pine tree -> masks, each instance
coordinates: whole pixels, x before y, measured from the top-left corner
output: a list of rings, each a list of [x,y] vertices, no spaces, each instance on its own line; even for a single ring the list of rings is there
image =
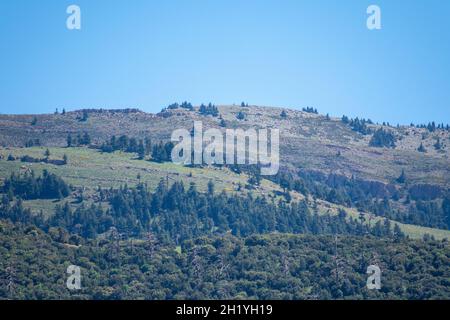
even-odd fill
[[[67,138],[67,147],[72,147],[73,140],[71,134],[69,134]]]
[[[213,117],[217,117],[219,114],[218,108],[214,105],[211,103],[209,103],[208,106],[204,106],[206,105],[202,104],[199,109],[200,114],[205,115],[212,115]]]
[[[348,124],[350,122],[348,117],[345,115],[343,115],[341,120],[344,124]]]
[[[137,148],[138,158],[141,160],[145,158],[145,148],[142,140],[141,139]]]
[[[400,176],[398,177],[396,181],[397,181],[397,182],[402,184],[406,182],[406,177],[404,169],[403,169]]]
[[[86,122],[88,120],[89,116],[88,112],[87,110],[83,110],[82,115],[81,121]]]
[[[423,145],[423,144],[422,142],[417,150],[420,152],[425,153],[427,151]]]
[[[370,141],[369,145],[373,147],[382,147],[395,148],[395,139],[394,135],[390,132],[380,128],[373,135]]]
[[[151,153],[152,149],[152,142],[150,138],[146,137],[145,140],[145,154],[147,155]]]
[[[393,230],[393,236],[395,240],[395,241],[399,241],[405,237],[404,233],[401,230],[401,229],[397,223],[396,223]]]
[[[238,120],[244,120],[245,118],[245,113],[241,111],[239,111],[239,112],[236,117],[237,117]]]
[[[444,218],[447,225],[447,228],[450,229],[450,195],[448,195],[448,196],[444,198],[442,205],[442,210],[444,214]]]
[[[84,132],[82,139],[82,143],[80,144],[86,145],[90,145],[91,141],[91,139],[90,135],[86,132]]]
[[[208,195],[213,196],[214,194],[214,184],[211,179],[208,183]]]
[[[436,150],[440,150],[442,149],[442,145],[440,141],[440,139],[438,136],[436,143],[435,142],[434,147]]]

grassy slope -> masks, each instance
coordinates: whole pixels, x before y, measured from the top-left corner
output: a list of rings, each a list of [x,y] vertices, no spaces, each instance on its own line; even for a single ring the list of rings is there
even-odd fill
[[[344,124],[337,118],[328,119],[322,115],[310,114],[301,111],[277,108],[252,106],[245,108],[237,106],[219,106],[220,114],[227,123],[227,127],[235,127],[248,128],[252,127],[279,128],[281,136],[281,165],[312,170],[318,170],[327,174],[331,172],[371,180],[375,180],[390,183],[405,169],[410,184],[423,183],[435,184],[446,187],[450,187],[450,132],[439,130],[430,134],[427,130],[406,126],[384,128],[393,132],[397,138],[397,147],[393,149],[368,147],[370,135],[364,136],[351,130],[349,126]],[[95,142],[102,142],[114,135],[127,134],[131,136],[143,138],[149,136],[155,140],[168,139],[175,128],[191,128],[194,120],[202,120],[204,128],[219,127],[219,119],[208,116],[201,116],[198,112],[178,109],[169,111],[170,116],[166,118],[161,116],[142,112],[124,113],[109,111],[91,114],[85,123],[76,119],[81,117],[81,112],[69,112],[64,115],[36,115],[37,123],[31,126],[34,115],[0,115],[0,145],[9,146],[20,146],[30,139],[39,138],[42,144],[47,146],[64,146],[68,133],[76,134],[84,131],[89,132]],[[438,152],[433,146],[438,136],[444,148]],[[242,110],[246,115],[245,121],[237,121],[236,114]],[[422,142],[428,153],[421,153],[416,150]],[[285,120],[280,117],[281,110],[285,110],[288,116]],[[372,129],[382,127],[373,124]],[[336,156],[339,151],[341,156]]]
[[[226,120],[232,121],[237,111],[243,109],[247,114],[247,119],[239,125],[260,126],[280,128],[281,140],[281,155],[282,163],[305,169],[322,171],[327,174],[331,172],[361,178],[389,183],[398,177],[403,168],[406,172],[410,183],[427,183],[450,187],[450,166],[449,155],[450,149],[449,132],[440,130],[434,133],[430,133],[425,129],[414,128],[407,126],[383,128],[392,132],[397,138],[395,149],[369,147],[370,135],[364,136],[356,132],[336,118],[327,119],[322,115],[310,114],[299,111],[285,109],[288,115],[287,119],[280,118],[280,108],[254,107],[247,108],[233,107],[222,107],[220,111]],[[444,145],[442,150],[436,151],[433,146],[438,136]],[[416,150],[422,142],[428,153],[421,153]],[[380,125],[371,125],[374,130],[381,127]],[[342,154],[338,157],[336,156],[338,152]]]
[[[37,172],[46,169],[62,177],[70,184],[77,187],[95,188],[99,186],[116,188],[122,185],[127,184],[131,186],[135,185],[140,181],[136,178],[140,175],[141,182],[146,183],[152,191],[163,177],[173,181],[182,179],[187,185],[193,181],[201,191],[206,191],[207,183],[211,180],[215,183],[217,190],[224,190],[228,192],[233,192],[239,184],[245,185],[248,178],[245,174],[237,175],[226,169],[212,167],[198,168],[185,167],[170,163],[158,163],[134,159],[132,154],[120,152],[110,153],[102,153],[94,149],[82,148],[49,148],[51,154],[50,159],[61,159],[65,153],[68,157],[68,165],[59,166],[42,163],[23,163],[19,160],[13,161],[5,161],[9,153],[17,157],[27,155],[37,158],[43,158],[46,148],[38,147],[31,148],[0,148],[0,155],[4,156],[0,166],[0,179],[7,177],[13,172],[25,171],[29,168]],[[278,186],[268,181],[264,181],[258,193],[268,194],[272,190],[277,191],[281,190]]]
[[[14,172],[24,172],[29,168],[38,173],[45,169],[57,174],[75,187],[84,188],[89,202],[89,193],[99,186],[103,188],[116,187],[126,184],[132,186],[140,182],[137,178],[138,173],[141,177],[141,181],[146,183],[152,191],[162,178],[168,177],[170,181],[183,180],[187,186],[191,182],[195,182],[200,191],[205,191],[208,182],[212,180],[215,184],[218,191],[224,190],[228,192],[234,192],[239,183],[245,185],[248,178],[244,175],[238,175],[226,169],[208,167],[202,168],[189,168],[169,163],[160,164],[142,160],[134,160],[133,155],[120,152],[109,154],[103,154],[95,150],[86,148],[50,148],[51,158],[61,159],[65,153],[70,160],[67,166],[58,166],[41,163],[23,163],[19,161],[6,161],[7,156],[11,154],[17,157],[24,155],[28,155],[38,158],[42,158],[46,148],[32,147],[34,148],[0,148],[0,154],[3,158],[0,162],[0,181]],[[433,235],[438,239],[450,238],[450,231],[434,229],[417,226],[399,224],[402,230],[413,238],[421,238],[426,233]],[[58,202],[50,200],[36,200],[34,201],[26,201],[24,205],[36,211],[52,212]],[[254,193],[269,196],[274,196],[274,191],[280,191],[280,187],[264,179],[261,185]],[[318,201],[318,210],[320,214],[329,213],[333,214],[343,207],[323,201]],[[357,218],[360,214],[353,209],[344,208],[352,218]],[[302,195],[293,192],[293,199],[298,200],[304,199]],[[380,218],[373,218],[372,223],[376,222]]]

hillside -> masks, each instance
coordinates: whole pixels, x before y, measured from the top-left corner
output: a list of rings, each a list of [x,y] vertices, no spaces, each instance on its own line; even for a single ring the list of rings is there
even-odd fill
[[[0,297],[39,299],[48,298],[141,299],[251,298],[256,299],[438,299],[449,297],[448,274],[450,227],[450,131],[444,126],[392,126],[375,124],[368,120],[329,117],[312,110],[299,111],[281,108],[250,106],[207,106],[188,108],[172,105],[155,115],[134,109],[120,110],[84,110],[47,115],[0,115],[0,243],[0,280],[13,278],[18,271],[17,292],[0,285]],[[276,128],[280,130],[280,172],[274,176],[261,176],[256,166],[183,166],[172,163],[168,157],[172,130],[183,128],[190,130],[196,120],[203,121],[203,128]],[[84,269],[89,283],[81,292],[68,292],[63,287],[64,269],[72,258]],[[374,263],[381,266],[386,277],[383,290],[375,292],[365,291],[366,266]],[[44,276],[36,276],[37,265],[49,272]],[[28,253],[20,257],[21,250]]]
[[[354,175],[364,179],[392,183],[404,169],[412,184],[431,184],[450,187],[450,133],[447,129],[430,132],[426,129],[407,126],[384,128],[392,132],[396,138],[396,145],[395,149],[369,147],[370,135],[362,135],[337,118],[328,118],[322,115],[287,109],[252,106],[248,107],[230,106],[218,106],[219,114],[227,122],[227,127],[254,128],[280,128],[281,144],[281,165],[293,169],[313,170],[328,174],[332,172],[350,177]],[[196,107],[193,112],[179,107],[178,109],[167,109],[158,114],[149,114],[134,109],[118,111],[110,110],[88,110],[89,118],[82,122],[83,111],[68,112],[64,114],[32,115],[0,115],[0,144],[4,147],[25,146],[27,141],[38,139],[43,146],[65,146],[67,135],[88,132],[96,144],[109,139],[113,135],[119,136],[125,134],[132,137],[150,137],[155,140],[169,139],[173,130],[180,128],[190,129],[194,120],[202,120],[205,128],[212,127],[220,128],[220,117],[202,116]],[[237,120],[236,115],[241,111],[245,113],[245,121]],[[438,137],[442,145],[441,150],[435,150],[434,145]],[[416,151],[422,143],[428,152],[424,153]],[[374,130],[384,126],[369,124],[368,127]],[[283,109],[287,115],[286,119],[280,116]]]
[[[249,192],[255,195],[264,196],[279,200],[282,189],[279,185],[264,179],[257,188],[251,191],[247,190],[237,191],[239,184],[245,185],[249,176],[245,174],[237,174],[225,168],[190,168],[168,163],[163,164],[135,159],[129,154],[119,152],[111,154],[104,154],[88,148],[49,148],[53,158],[61,158],[64,154],[68,155],[69,163],[63,167],[44,163],[24,163],[20,161],[7,161],[8,154],[18,158],[25,155],[38,157],[44,153],[45,148],[39,147],[32,148],[10,148],[0,151],[0,176],[0,181],[8,177],[12,172],[23,173],[33,170],[36,174],[40,174],[45,169],[61,177],[76,189],[70,197],[71,202],[76,203],[76,196],[82,189],[85,203],[94,203],[97,188],[118,188],[124,185],[135,186],[141,182],[146,184],[151,190],[155,190],[160,180],[168,180],[170,184],[176,181],[183,181],[186,186],[194,182],[201,192],[206,192],[208,182],[212,181],[218,190],[242,195]],[[450,238],[450,231],[405,224],[397,223],[406,234],[413,238],[421,238],[426,234],[432,235],[437,239]],[[42,210],[47,214],[51,214],[57,204],[61,204],[68,200],[57,201],[53,200],[29,200],[24,202],[24,206],[31,209],[36,215]],[[359,214],[356,210],[328,202],[320,199],[316,204],[316,209],[319,214],[338,214],[339,209],[345,209],[352,218],[358,218]],[[293,201],[304,200],[305,196],[293,190],[292,195]],[[379,219],[375,218],[371,221],[371,225],[375,224]],[[308,201],[312,205],[313,200],[307,196]],[[368,216],[368,212],[363,214]]]
[[[191,129],[193,121],[203,120],[204,128],[212,127],[224,129],[221,120],[227,128],[280,128],[280,152],[282,172],[288,172],[294,177],[306,175],[322,183],[330,177],[357,178],[374,188],[381,190],[381,198],[405,187],[395,182],[403,170],[408,178],[407,188],[415,187],[419,192],[431,190],[440,194],[446,192],[450,183],[449,131],[438,129],[432,132],[426,128],[407,126],[392,127],[366,123],[371,134],[362,134],[340,119],[309,112],[269,107],[247,106],[218,106],[219,116],[202,115],[197,107],[190,109],[172,106],[157,114],[148,114],[136,109],[116,110],[91,109],[47,115],[0,115],[0,143],[3,147],[0,154],[3,159],[0,169],[1,177],[6,178],[13,171],[48,168],[48,164],[23,164],[5,161],[10,153],[19,158],[24,155],[39,156],[45,150],[41,148],[16,149],[30,143],[51,148],[51,153],[57,158],[66,153],[71,160],[68,166],[50,166],[50,170],[64,177],[71,184],[88,191],[100,187],[118,187],[124,184],[136,184],[138,175],[151,188],[155,188],[161,178],[197,183],[201,190],[205,190],[209,180],[213,181],[220,190],[235,192],[239,185],[244,185],[249,178],[245,174],[237,175],[223,168],[184,168],[168,163],[160,164],[137,160],[126,154],[103,154],[83,148],[61,148],[67,145],[67,138],[88,132],[95,147],[109,140],[111,136],[125,135],[141,139],[149,137],[153,141],[168,140],[173,130],[177,128]],[[395,136],[395,148],[369,147],[373,133],[380,128],[390,132]],[[276,197],[281,188],[265,178],[256,193]],[[346,206],[332,205],[323,198],[319,207],[326,212],[337,212],[337,208]],[[440,151],[433,147],[438,137],[441,144]],[[294,199],[303,199],[304,195],[294,191]],[[393,203],[394,207],[405,208],[397,199]],[[236,119],[239,112],[245,113],[245,120]],[[416,149],[422,144],[428,152],[420,152]],[[42,207],[34,202],[31,206],[36,210]],[[423,232],[412,232],[421,237]],[[359,209],[360,214],[368,210]],[[437,238],[442,238],[441,231]]]
[[[199,168],[190,168],[168,163],[158,163],[136,159],[128,153],[118,152],[111,154],[105,154],[89,148],[49,148],[53,159],[62,158],[65,153],[69,159],[68,165],[58,166],[45,163],[25,163],[18,160],[14,161],[7,161],[8,154],[18,158],[26,155],[38,158],[44,154],[45,148],[41,147],[33,147],[31,148],[14,148],[0,149],[0,181],[8,178],[11,173],[25,173],[32,170],[38,174],[44,170],[57,174],[75,188],[69,199],[76,208],[76,197],[82,189],[85,203],[95,203],[97,188],[118,188],[125,185],[132,187],[141,182],[146,184],[150,190],[155,190],[160,180],[166,180],[170,183],[177,181],[183,181],[186,186],[194,182],[200,191],[206,192],[208,182],[212,181],[215,185],[217,190],[235,194],[244,195],[250,192],[257,196],[267,196],[278,200],[282,199],[282,187],[268,180],[262,180],[261,184],[254,190],[244,190],[237,192],[239,185],[245,185],[249,177],[245,173],[237,174],[226,168],[209,167]],[[450,238],[450,231],[405,224],[392,221],[393,225],[397,223],[406,234],[413,238],[421,238],[426,234],[432,235],[437,239]],[[24,200],[24,206],[30,209],[36,214],[43,210],[45,214],[51,215],[56,206],[67,201],[67,198],[60,201],[54,200]],[[345,209],[351,217],[357,219],[362,212],[323,200],[319,200],[315,203],[318,214],[338,214],[339,209]],[[299,201],[306,198],[300,193],[293,191],[291,195],[294,201]],[[306,197],[309,204],[313,205],[312,197]],[[375,224],[379,219],[372,218],[371,225]],[[364,215],[369,216],[368,212],[363,212]]]

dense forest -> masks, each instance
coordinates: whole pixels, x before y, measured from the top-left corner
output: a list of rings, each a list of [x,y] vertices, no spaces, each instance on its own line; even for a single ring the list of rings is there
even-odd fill
[[[51,228],[61,228],[67,233],[91,239],[108,232],[113,228],[126,237],[142,237],[148,232],[153,232],[162,240],[177,243],[181,240],[185,240],[200,236],[230,233],[237,236],[277,232],[283,233],[372,235],[399,238],[405,237],[397,225],[391,226],[389,220],[379,221],[371,228],[362,221],[350,218],[343,209],[338,215],[319,215],[310,209],[305,201],[288,204],[284,201],[269,200],[264,197],[254,197],[251,193],[245,197],[224,193],[214,194],[214,184],[210,181],[207,194],[198,192],[194,183],[187,189],[182,182],[175,182],[169,187],[166,181],[161,180],[157,189],[154,193],[149,192],[143,183],[134,188],[123,187],[119,189],[97,190],[100,204],[88,206],[83,204],[73,211],[67,202],[63,205],[57,205],[54,214],[47,220],[30,215],[20,206],[21,196],[28,195],[22,188],[9,189],[12,197],[4,196],[1,207],[0,218],[33,224],[47,231]],[[17,184],[23,186],[28,177],[26,176]],[[102,202],[109,205],[107,209],[103,209]],[[53,180],[47,181],[52,186]],[[59,177],[58,181],[65,184]]]
[[[333,203],[355,208],[382,217],[405,223],[450,230],[450,212],[448,204],[450,200],[450,193],[436,186],[428,185],[408,185],[407,176],[403,170],[395,182],[401,187],[373,181],[367,181],[353,177],[349,178],[341,175],[331,174],[327,175],[311,172],[299,171],[295,173],[282,171],[275,176],[268,178],[280,185],[288,192],[292,190],[307,195]],[[254,176],[258,174],[256,170],[243,166],[238,170],[246,172]]]
[[[0,272],[1,278],[0,297],[14,299],[254,299],[449,299],[450,257],[450,248],[447,243],[431,240],[423,241],[379,239],[374,237],[289,235],[258,235],[246,237],[235,237],[231,235],[198,238],[182,241],[178,247],[159,242],[150,236],[141,241],[124,241],[116,238],[89,240],[78,246],[66,244],[56,231],[45,233],[35,227],[0,221]],[[66,269],[71,263],[81,266],[82,289],[78,291],[67,291],[65,284],[67,278]],[[382,290],[366,290],[367,266],[375,263],[382,267]]]
[[[47,185],[56,185],[64,189],[67,184],[62,179],[47,173],[36,179],[33,174],[22,176],[12,176],[7,183],[9,196],[3,196],[0,212],[0,256],[0,297],[19,299],[53,299],[58,298],[95,299],[245,299],[406,299],[449,298],[450,250],[446,240],[442,242],[429,237],[423,240],[409,240],[396,225],[391,227],[389,220],[380,221],[370,228],[361,221],[350,218],[343,209],[338,215],[318,215],[304,202],[290,202],[249,195],[245,197],[215,192],[213,183],[209,183],[207,193],[200,193],[192,183],[187,189],[181,181],[169,185],[163,178],[155,192],[150,192],[143,183],[133,188],[125,186],[118,189],[98,189],[99,205],[85,206],[83,202],[75,211],[67,203],[57,206],[54,214],[47,218],[42,215],[33,215],[21,205],[22,197],[44,196],[36,186],[29,192],[24,180],[45,190]],[[65,268],[73,262],[83,269],[83,290],[73,292],[65,288]],[[375,263],[383,269],[383,288],[379,291],[368,291],[365,286],[367,266]],[[60,190],[52,196],[59,198]],[[449,204],[447,200],[444,205],[447,211]]]
[[[0,188],[0,192],[5,194],[8,199],[12,200],[14,196],[18,197],[24,200],[41,199],[61,199],[67,197],[70,191],[68,186],[64,181],[64,180],[54,174],[50,173],[45,169],[42,176],[36,178],[34,171],[28,172],[24,174],[17,174],[12,173],[9,179],[5,179],[3,186]]]

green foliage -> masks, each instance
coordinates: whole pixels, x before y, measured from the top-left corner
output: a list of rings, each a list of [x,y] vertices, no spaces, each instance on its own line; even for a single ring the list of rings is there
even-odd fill
[[[359,119],[358,117],[354,119],[351,119],[344,115],[343,115],[341,119],[341,120],[344,124],[349,125],[352,129],[353,131],[361,133],[361,134],[366,135],[371,134],[372,130],[368,128],[367,124],[372,124],[372,120]],[[328,115],[327,120],[329,120],[329,116]]]
[[[40,139],[36,138],[37,139],[31,139],[26,142],[25,145],[26,148],[30,148],[36,146],[41,146]]]
[[[450,195],[448,195],[448,196],[444,198],[442,205],[442,209],[444,213],[445,219],[446,224],[450,227]]]
[[[152,146],[151,141],[149,138],[137,140],[136,138],[130,138],[125,135],[123,135],[118,138],[116,136],[112,136],[108,142],[103,143],[100,149],[103,153],[104,152],[110,153],[116,151],[121,151],[129,153],[137,153],[138,157],[141,161],[144,157],[150,153]]]
[[[436,139],[436,141],[434,145],[433,145],[436,150],[441,150],[442,148],[442,144],[439,137]]]
[[[152,160],[159,163],[171,161],[171,154],[174,147],[174,144],[171,142],[165,142],[167,143],[160,142],[159,144],[155,144],[153,147],[152,152]]]
[[[83,132],[83,134],[79,133],[78,133],[76,137],[72,137],[72,135],[70,134],[68,135],[66,140],[67,142],[67,147],[85,146],[89,146],[91,143],[91,138],[88,132]]]
[[[364,119],[360,120],[357,118],[355,119],[350,121],[350,125],[352,128],[352,130],[360,133],[364,135],[370,134],[372,131],[368,128],[365,120]]]
[[[318,215],[312,214],[305,202],[294,202],[287,206],[284,202],[272,203],[261,197],[255,198],[251,195],[244,197],[222,193],[216,195],[212,181],[208,185],[208,190],[206,194],[199,193],[193,184],[186,190],[183,183],[176,182],[168,189],[167,181],[161,180],[157,189],[154,193],[148,192],[142,183],[135,189],[125,187],[105,192],[111,208],[105,211],[100,206],[78,207],[74,212],[67,204],[63,207],[58,206],[54,216],[48,222],[48,227],[63,227],[71,233],[78,232],[81,237],[94,238],[99,234],[106,232],[109,228],[114,227],[121,233],[131,236],[142,236],[146,231],[150,230],[165,240],[186,239],[199,236],[219,234],[229,232],[238,236],[245,236],[257,233],[284,232],[295,233],[329,234],[336,233],[362,235],[373,231],[367,226],[345,216]],[[379,236],[392,236],[392,231],[388,227],[381,232],[377,231]]]
[[[85,122],[88,120],[89,116],[89,114],[87,110],[82,110],[82,116],[80,120],[80,121]]]
[[[312,107],[305,107],[307,108],[302,108],[302,111],[309,113],[316,114],[318,114],[318,110]]]
[[[380,147],[395,148],[395,144],[396,140],[394,135],[389,131],[388,131],[381,128],[376,131],[375,132],[372,137],[369,144],[372,147]]]
[[[186,109],[191,111],[192,109],[193,111],[193,107],[191,103],[184,101],[186,102],[180,103],[182,104],[174,103],[172,104],[167,107],[168,110],[172,110],[180,108]]]
[[[426,153],[427,151],[425,147],[424,148],[423,143],[421,143],[417,150],[422,153]]]
[[[398,183],[403,184],[406,182],[406,175],[404,170],[402,170],[401,174],[396,180]]]
[[[72,147],[73,139],[70,133],[67,138],[67,147]]]
[[[253,236],[241,238],[228,235],[218,237],[198,238],[182,241],[178,247],[150,236],[141,241],[124,240],[120,241],[112,234],[101,241],[82,240],[79,245],[66,245],[80,240],[55,228],[47,235],[39,229],[0,221],[0,297],[11,299],[224,299],[236,299],[240,297],[253,299],[450,299],[448,280],[450,276],[450,266],[447,261],[450,251],[448,244],[430,239],[424,241],[377,239],[372,237],[332,236],[311,236],[275,235]],[[382,290],[366,290],[367,267],[372,264],[379,265],[382,270]],[[66,289],[67,267],[72,264],[81,266],[81,291],[71,291]]]
[[[341,120],[344,124],[348,124],[350,122],[349,118],[345,115],[343,115],[341,119]]]
[[[241,111],[240,110],[236,116],[237,119],[240,120],[244,120],[246,118],[246,114],[243,112]]]
[[[79,139],[79,143],[82,145],[90,145],[91,143],[91,139],[90,135],[86,132],[84,132],[82,138],[83,139]]]
[[[200,106],[199,111],[201,115],[210,115],[214,117],[215,117],[219,116],[219,112],[217,107],[214,105],[210,103],[207,106],[203,104]]]
[[[16,196],[26,200],[35,199],[61,199],[67,197],[69,194],[69,188],[65,182],[59,177],[54,174],[50,173],[45,169],[42,176],[36,178],[34,172],[16,175],[12,173],[9,179],[5,179],[4,184],[1,190],[4,193],[12,192]]]
[[[449,230],[450,225],[447,221],[448,217],[440,205],[440,199],[443,193],[440,187],[433,185],[414,185],[400,192],[391,186],[378,182],[361,180],[353,177],[351,179],[336,174],[324,175],[301,172],[296,176],[282,171],[269,179],[281,186],[285,191],[292,189],[304,195],[311,195],[316,198],[348,207],[354,207],[359,210],[404,223]],[[401,209],[393,207],[392,203],[398,201],[401,196],[410,199],[416,200],[416,202],[407,201]],[[406,175],[403,171],[396,182],[402,184],[406,183]],[[241,167],[244,171],[249,172],[247,168]]]

